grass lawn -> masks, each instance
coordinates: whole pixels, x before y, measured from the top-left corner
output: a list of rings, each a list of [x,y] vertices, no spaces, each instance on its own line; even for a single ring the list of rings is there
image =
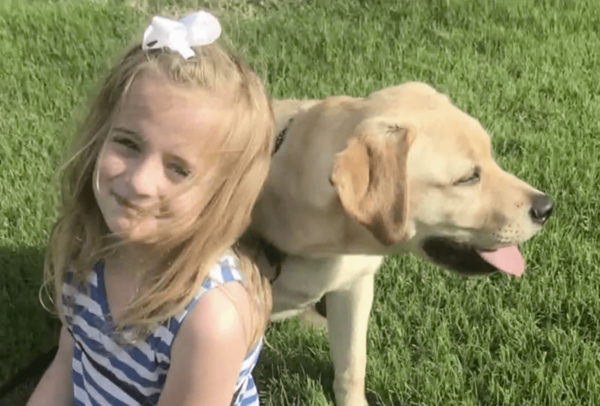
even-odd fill
[[[552,405],[569,406],[600,405],[600,3],[596,1],[456,1],[328,0],[310,1],[237,3],[223,13],[225,32],[267,82],[273,96],[319,98],[335,94],[364,95],[383,87],[413,80],[425,81],[448,93],[457,105],[479,119],[492,135],[496,157],[504,167],[553,196],[557,203],[555,214],[544,231],[522,249],[529,265],[524,278],[515,281],[500,275],[487,279],[469,280],[453,276],[412,257],[390,258],[376,279],[376,295],[369,332],[367,391],[372,405]],[[131,7],[131,1],[0,1],[0,290],[0,383],[57,342],[57,324],[38,303],[44,247],[55,213],[56,186],[53,180],[66,138],[99,76],[130,40],[142,32],[150,14],[174,1]],[[256,376],[264,405],[333,405],[332,364],[325,334],[305,328],[294,320],[272,326]],[[0,404],[23,406],[31,385],[25,385]]]

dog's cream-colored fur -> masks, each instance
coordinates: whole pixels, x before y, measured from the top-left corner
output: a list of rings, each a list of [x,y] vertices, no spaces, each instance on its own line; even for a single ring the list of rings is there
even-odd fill
[[[273,321],[302,314],[319,319],[311,306],[326,294],[327,325],[335,372],[334,389],[337,406],[364,406],[367,327],[373,299],[374,276],[387,254],[412,253],[426,260],[431,260],[421,246],[431,236],[446,238],[482,249],[521,244],[541,230],[543,223],[532,221],[530,214],[532,197],[543,193],[501,169],[493,158],[490,137],[477,120],[455,106],[448,97],[426,84],[414,82],[382,89],[364,98],[343,96],[331,97],[321,100],[274,100],[278,133],[287,127],[286,139],[273,158],[271,171],[263,192],[255,208],[249,235],[257,235],[271,243],[287,255],[280,275],[273,284]],[[270,273],[271,268],[263,256],[258,261],[263,272]],[[473,179],[477,167],[480,171],[480,180]]]

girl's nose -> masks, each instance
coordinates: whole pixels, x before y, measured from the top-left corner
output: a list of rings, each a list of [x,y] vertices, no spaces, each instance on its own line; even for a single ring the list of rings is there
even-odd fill
[[[138,197],[154,197],[159,196],[164,185],[165,177],[163,166],[161,161],[152,157],[148,157],[142,160],[141,160],[131,169],[130,176],[130,185],[132,194],[131,198]]]

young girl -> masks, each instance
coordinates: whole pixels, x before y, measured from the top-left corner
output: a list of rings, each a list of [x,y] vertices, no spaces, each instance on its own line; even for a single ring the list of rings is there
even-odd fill
[[[63,324],[56,357],[29,400],[29,406],[101,405],[218,406],[259,404],[257,391],[251,373],[257,361],[270,308],[269,286],[235,242],[249,224],[251,212],[268,172],[272,145],[273,117],[270,101],[259,78],[238,58],[214,42],[222,33],[217,19],[201,11],[176,22],[156,16],[145,33],[143,42],[132,47],[110,72],[80,130],[76,153],[68,163],[64,182],[62,211],[50,239],[45,267],[46,280],[53,285],[53,301]]]

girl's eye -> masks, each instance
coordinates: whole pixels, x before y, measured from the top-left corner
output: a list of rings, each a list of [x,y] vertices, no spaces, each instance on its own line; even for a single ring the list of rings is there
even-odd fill
[[[135,151],[139,151],[141,149],[140,148],[137,143],[129,138],[121,137],[115,137],[114,141],[118,144],[123,146],[128,149]]]
[[[169,165],[169,169],[171,170],[179,176],[184,177],[185,177],[189,176],[190,172],[187,168],[179,164],[174,163]]]

